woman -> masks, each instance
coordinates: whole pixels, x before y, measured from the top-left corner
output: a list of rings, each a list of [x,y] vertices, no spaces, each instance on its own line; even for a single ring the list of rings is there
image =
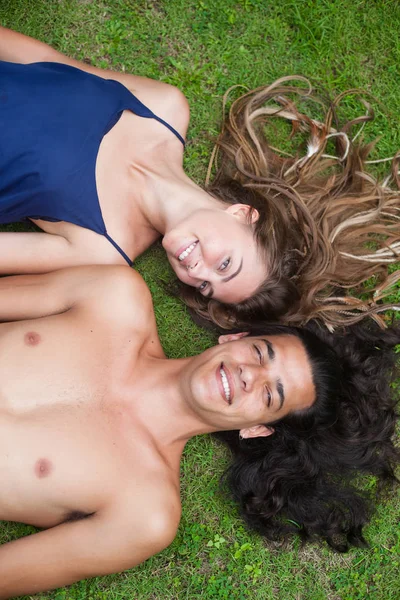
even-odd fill
[[[70,265],[97,263],[129,264],[160,236],[173,270],[191,292],[182,295],[198,315],[226,327],[267,318],[284,318],[293,323],[306,321],[313,316],[321,317],[328,326],[361,318],[365,314],[377,314],[382,307],[342,295],[349,287],[358,288],[373,274],[378,275],[372,290],[384,294],[392,279],[387,277],[387,264],[395,261],[400,228],[398,217],[399,195],[362,173],[367,150],[353,146],[343,128],[339,133],[331,124],[335,110],[329,109],[324,125],[299,113],[283,92],[309,97],[311,90],[284,85],[288,78],[240,99],[234,106],[218,142],[223,155],[214,183],[205,191],[186,176],[181,165],[189,113],[186,100],[176,88],[149,79],[98,69],[64,56],[43,43],[1,27],[0,31],[1,131],[0,223],[10,223],[30,218],[44,233],[0,233],[0,273],[44,272]],[[287,119],[313,134],[306,157],[282,159],[268,144],[256,122],[271,113]],[[326,139],[336,139],[339,158],[324,158]],[[274,105],[260,110],[265,101],[275,100]],[[372,240],[373,248],[365,253],[365,243]]]

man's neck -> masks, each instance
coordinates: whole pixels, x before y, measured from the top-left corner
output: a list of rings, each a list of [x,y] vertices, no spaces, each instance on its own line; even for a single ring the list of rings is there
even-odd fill
[[[164,449],[171,447],[183,447],[190,438],[196,435],[209,432],[213,430],[199,418],[190,408],[183,395],[181,384],[182,374],[193,358],[178,359],[148,358],[141,360],[130,381],[128,395],[132,411],[156,442],[158,446]]]

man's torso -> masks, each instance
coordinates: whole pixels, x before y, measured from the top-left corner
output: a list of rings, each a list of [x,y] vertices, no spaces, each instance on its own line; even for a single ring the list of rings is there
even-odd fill
[[[168,469],[148,436],[134,419],[134,411],[126,409],[123,384],[137,364],[139,353],[147,351],[144,336],[132,328],[119,326],[113,318],[107,324],[95,314],[72,310],[66,313],[31,321],[0,324],[0,519],[20,521],[44,527],[54,526],[68,519],[97,512],[123,488],[132,487],[132,498],[136,487],[157,480],[162,481]]]

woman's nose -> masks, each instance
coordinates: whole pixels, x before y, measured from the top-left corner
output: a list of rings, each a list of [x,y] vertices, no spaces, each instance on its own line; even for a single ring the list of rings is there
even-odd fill
[[[189,277],[195,279],[207,279],[207,270],[202,262],[198,261],[193,265],[191,266],[187,269]]]

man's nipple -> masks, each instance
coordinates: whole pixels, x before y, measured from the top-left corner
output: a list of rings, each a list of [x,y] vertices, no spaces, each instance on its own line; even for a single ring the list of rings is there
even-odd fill
[[[41,458],[36,461],[34,469],[35,473],[35,475],[39,478],[43,478],[49,476],[52,471],[53,467],[51,461],[45,458]]]
[[[40,335],[36,332],[32,331],[26,333],[24,337],[24,341],[27,346],[35,346],[39,344],[41,340],[41,339]]]

